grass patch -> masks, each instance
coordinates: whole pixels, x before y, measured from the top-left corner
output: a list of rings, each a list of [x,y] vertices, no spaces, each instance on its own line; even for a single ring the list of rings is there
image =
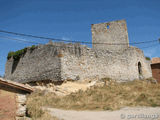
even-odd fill
[[[40,91],[39,93],[37,92],[35,93],[33,93],[30,97],[29,95],[29,99],[27,101],[27,116],[32,118],[32,120],[59,120],[57,117],[53,116],[52,116],[47,112],[49,111],[42,110],[43,103],[42,105],[41,100],[38,100],[41,95],[42,98]],[[33,100],[32,98],[33,96]]]
[[[14,60],[19,60],[21,56],[25,55],[26,51],[27,53],[27,48],[24,48],[24,49],[16,51],[17,52],[10,51],[12,52],[9,52],[7,57],[8,61],[12,56]]]
[[[44,94],[43,92],[37,91],[31,94],[28,98],[27,106],[32,106],[32,107],[27,108],[31,111],[35,111],[37,105],[40,106],[48,106],[56,108],[68,109],[81,110],[115,110],[128,106],[134,107],[135,106],[146,106],[155,107],[160,106],[160,84],[156,84],[143,80],[136,80],[138,81],[134,81],[123,83],[118,83],[111,81],[109,82],[112,84],[102,86],[102,87],[95,86],[85,91],[81,91],[81,90],[76,93],[73,93],[69,95],[61,97],[57,96],[52,93]],[[41,114],[41,110],[40,112],[37,114]]]
[[[145,56],[146,60],[150,61],[151,59],[151,58],[146,56],[146,58]]]

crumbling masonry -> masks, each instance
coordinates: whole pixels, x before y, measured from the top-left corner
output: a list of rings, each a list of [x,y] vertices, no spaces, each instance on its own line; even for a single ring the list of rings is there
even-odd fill
[[[92,26],[92,38],[93,48],[90,48],[84,45],[68,43],[69,44],[63,43],[53,43],[51,42],[45,45],[38,45],[33,51],[28,47],[27,51],[24,56],[23,56],[17,61],[15,61],[12,56],[7,62],[5,72],[5,77],[14,81],[24,83],[35,81],[48,80],[54,81],[75,80],[83,80],[97,78],[102,78],[106,77],[114,79],[118,81],[128,81],[136,79],[148,78],[152,76],[151,70],[149,62],[145,58],[143,52],[139,49],[135,47],[129,46],[128,34],[125,20],[121,20],[119,21],[115,21],[106,23],[94,24]],[[103,44],[94,44],[96,43],[105,43]]]

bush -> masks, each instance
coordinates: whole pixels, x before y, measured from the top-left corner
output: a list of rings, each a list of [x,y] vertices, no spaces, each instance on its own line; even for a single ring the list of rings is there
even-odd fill
[[[15,52],[12,51],[8,53],[7,59],[9,60],[12,56],[14,60],[19,60],[21,56],[24,56],[28,49],[29,48],[25,48],[20,50],[19,50]],[[32,51],[36,48],[35,44],[34,46],[33,44],[29,49]]]
[[[8,53],[7,59],[10,59],[14,54],[14,52],[12,51]]]
[[[30,48],[31,52],[32,51],[37,47],[34,45],[32,45]]]
[[[12,51],[8,53],[7,59],[10,59],[12,56],[14,60],[19,60],[21,56],[25,55],[26,51],[27,53],[27,48],[24,48],[24,49],[16,51],[17,52],[12,52]]]
[[[145,57],[147,61],[148,59],[150,62],[151,58],[150,57]]]

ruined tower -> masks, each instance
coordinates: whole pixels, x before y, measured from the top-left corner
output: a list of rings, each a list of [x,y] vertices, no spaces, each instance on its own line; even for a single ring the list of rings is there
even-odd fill
[[[91,28],[92,32],[92,37],[93,49],[115,51],[120,51],[128,48],[129,46],[128,34],[127,29],[126,21],[124,20],[118,20],[120,21],[115,21],[104,23],[96,24],[92,24]]]
[[[125,19],[118,21],[114,21],[106,23],[96,24],[92,24],[92,30],[93,48],[90,48],[84,45],[79,44],[65,43],[53,43],[51,42],[47,44],[43,45],[39,45],[33,48],[29,47],[25,50],[27,51],[20,56],[19,55],[19,59],[15,59],[14,54],[7,59],[5,73],[5,78],[18,82],[23,83],[42,81],[46,80],[47,81],[61,82],[67,80],[91,80],[105,78],[110,78],[116,80],[120,82],[129,81],[136,79],[143,79],[147,78],[152,77],[151,68],[149,62],[145,58],[143,51],[135,47],[129,45],[128,35],[127,28]],[[103,43],[101,44],[93,44],[95,43]]]

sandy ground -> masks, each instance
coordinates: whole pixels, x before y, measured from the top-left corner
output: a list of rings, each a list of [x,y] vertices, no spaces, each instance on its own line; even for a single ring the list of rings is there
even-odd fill
[[[90,87],[95,85],[96,83],[96,81],[94,81],[89,83],[81,82],[82,83],[78,82],[72,82],[68,81],[60,85],[56,85],[56,86],[51,83],[50,83],[47,85],[39,85],[33,86],[35,89],[46,90],[50,92],[52,92],[59,96],[64,96],[74,92],[76,92],[80,90],[81,90],[85,91],[87,88],[91,88]]]
[[[114,111],[80,111],[68,110],[64,110],[52,108],[46,108],[50,111],[51,115],[58,117],[61,120],[61,119],[64,120],[160,120],[160,107],[153,108],[151,107],[141,107],[131,108],[127,107],[122,109]]]

